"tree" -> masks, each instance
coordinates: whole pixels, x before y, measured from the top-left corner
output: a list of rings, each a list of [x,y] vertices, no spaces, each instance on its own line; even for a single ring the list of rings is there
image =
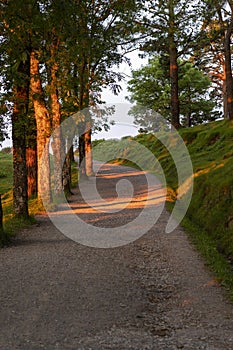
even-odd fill
[[[167,0],[162,2],[159,0],[149,0],[142,3],[143,9],[141,18],[138,22],[139,31],[140,29],[143,33],[147,33],[147,37],[142,48],[143,51],[150,54],[163,54],[169,58],[170,99],[171,117],[171,123],[175,128],[179,128],[180,124],[180,113],[178,71],[178,58],[189,55],[193,49],[193,44],[196,40],[198,33],[198,17],[196,11],[197,6],[194,1],[190,1],[188,7],[186,1],[180,0]]]
[[[207,121],[212,121],[219,117],[220,117],[220,113],[216,110],[217,105],[213,99],[209,89],[210,89],[211,83],[209,76],[205,74],[199,69],[195,67],[190,63],[188,62],[180,66],[179,90],[180,88],[180,106],[182,118],[182,125],[189,127],[193,125],[200,124]]]
[[[170,121],[171,119],[170,95],[169,65],[164,64],[165,60],[163,56],[156,56],[149,60],[149,64],[131,73],[133,77],[128,83],[128,90],[131,94],[129,98],[130,102],[137,104],[131,108],[131,113],[135,118],[135,122],[142,127],[149,131],[156,131],[158,120],[155,116],[155,111]],[[208,91],[210,87],[210,81],[209,77],[191,63],[179,61],[179,94],[181,121],[182,125],[187,126],[195,125],[204,121],[213,120],[218,116],[214,111],[215,103],[208,99]],[[144,111],[145,107],[149,110],[142,114],[142,110]]]
[[[50,202],[51,200],[50,168],[49,151],[49,140],[51,132],[50,123],[50,117],[49,112],[47,108],[44,96],[44,92],[42,87],[42,83],[40,77],[40,73],[39,60],[35,51],[33,49],[30,56],[30,80],[31,94],[33,102],[36,121],[37,129],[37,150],[38,182],[38,198],[40,199],[43,197],[46,202]]]
[[[218,78],[221,78],[222,82],[221,86],[222,90],[224,110],[224,115],[226,118],[233,119],[233,89],[232,66],[231,40],[233,29],[233,4],[232,0],[224,0],[220,1],[214,0],[215,1],[203,0],[203,12],[205,20],[205,27],[210,27],[210,29],[215,28],[212,31],[213,36],[209,38],[210,45],[214,45],[218,51],[215,53],[214,57],[219,59],[221,64],[220,75]],[[216,75],[215,71],[213,75]]]
[[[31,137],[32,129],[36,139],[37,153],[27,152],[29,161],[37,155],[37,162],[28,163],[28,179],[32,174],[31,169],[38,165],[38,197],[50,202],[51,198],[49,146],[48,142],[52,132],[57,129],[63,119],[78,111],[88,108],[97,101],[96,97],[102,86],[110,85],[115,93],[120,89],[118,83],[122,76],[112,70],[113,66],[121,63],[124,59],[125,50],[132,44],[132,19],[135,13],[136,1],[130,0],[125,1],[115,0],[108,3],[102,0],[97,0],[90,2],[73,0],[66,4],[63,0],[56,1],[42,0],[44,1],[26,0],[21,4],[5,0],[1,2],[1,26],[4,32],[1,38],[1,47],[4,53],[1,57],[1,75],[4,79],[5,101],[11,105],[13,118],[13,136],[16,141],[17,131],[22,134],[20,148],[24,155],[26,147],[32,151]],[[62,188],[62,165],[60,161],[62,157],[62,135],[53,134],[53,152],[55,156],[54,170],[55,194],[60,192]],[[91,147],[91,115],[84,120],[83,131],[83,155],[87,156]],[[24,103],[17,104],[18,97],[24,93]],[[22,183],[27,187],[26,179],[21,179],[17,187],[21,189]],[[22,68],[27,60],[27,70]],[[81,131],[82,122],[78,127]],[[26,165],[25,159],[21,164]],[[32,190],[28,188],[29,195]]]
[[[124,59],[124,53],[132,43],[133,39],[132,30],[132,19],[137,10],[136,1],[130,0],[124,1],[116,0],[109,3],[102,0],[96,0],[91,2],[81,1],[74,1],[72,8],[72,20],[71,24],[73,35],[73,50],[70,46],[70,66],[67,70],[71,72],[76,83],[73,85],[71,95],[75,96],[80,111],[88,108],[96,102],[95,97],[95,92],[101,91],[101,86],[106,85],[112,86],[113,91],[117,93],[120,89],[116,82],[123,77],[119,74],[112,71],[112,67],[121,63]],[[90,116],[86,112],[84,124],[80,124],[79,152],[80,164],[80,173],[82,177],[92,174],[91,139],[91,127],[92,121]]]
[[[228,20],[224,21],[222,11],[225,12],[225,6],[220,6],[218,5],[216,6],[220,24],[222,32],[224,32],[224,42],[223,42],[225,62],[226,85],[227,105],[227,114],[229,119],[233,119],[233,81],[232,72],[231,49],[231,38],[233,30],[233,1],[229,0],[226,2],[229,7],[230,11],[229,12],[229,16]]]
[[[222,43],[224,39],[222,33],[220,36],[220,27],[219,23],[216,19],[210,20],[205,19],[203,23],[202,29],[203,37],[202,44],[195,51],[192,57],[192,61],[194,65],[205,72],[210,77],[212,84],[212,98],[216,101],[218,105],[218,109],[222,108],[223,112],[224,118],[227,118],[227,105],[226,82],[226,70],[225,61]]]
[[[3,34],[3,39],[1,43],[5,51],[4,60],[8,59],[3,70],[3,75],[10,91],[10,100],[13,104],[12,123],[13,158],[13,202],[14,212],[16,216],[27,218],[28,215],[27,173],[26,160],[26,140],[27,118],[29,107],[29,91],[30,69],[30,61],[28,51],[28,43],[27,30],[25,33],[25,28],[27,25],[27,19],[25,15],[25,9],[24,5],[20,6],[12,2],[5,1],[1,6],[1,27]]]

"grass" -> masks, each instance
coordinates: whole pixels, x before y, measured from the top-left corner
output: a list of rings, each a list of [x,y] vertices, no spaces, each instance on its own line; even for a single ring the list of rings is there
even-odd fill
[[[187,231],[190,238],[204,257],[206,262],[214,272],[217,278],[228,290],[233,301],[233,122],[225,120],[206,124],[187,129],[181,129],[180,134],[188,149],[192,161],[194,174],[194,189],[191,202],[185,218],[182,224]],[[169,194],[168,201],[168,206],[171,210],[178,191],[178,186],[176,168],[173,160],[167,148],[152,134],[141,134],[131,139],[147,147],[157,158],[165,174]],[[135,151],[134,147],[130,146],[130,139],[116,142],[117,141],[110,140],[100,143],[94,150],[96,159],[105,161],[115,158],[120,159],[120,162],[128,165],[132,162],[121,160],[126,156],[128,159],[135,158]],[[137,163],[141,165],[143,169],[155,171],[153,162],[142,153],[137,155]],[[160,177],[160,172],[156,173]]]
[[[13,163],[12,154],[4,151],[4,148],[0,153],[0,192],[2,201],[3,213],[3,222],[4,234],[0,232],[0,246],[10,240],[12,236],[21,229],[36,223],[36,221],[34,217],[36,214],[45,212],[45,209],[41,201],[38,200],[36,196],[32,196],[29,200],[28,206],[29,206],[29,219],[18,218],[13,215],[13,193],[12,189],[13,179]],[[71,167],[72,179],[72,187],[76,186],[78,182],[78,172],[76,163],[72,163]]]

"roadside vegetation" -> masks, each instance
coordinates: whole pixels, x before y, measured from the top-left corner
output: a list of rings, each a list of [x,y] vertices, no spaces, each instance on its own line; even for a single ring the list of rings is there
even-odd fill
[[[191,203],[185,218],[182,223],[186,229],[190,237],[204,257],[207,264],[210,265],[215,274],[217,279],[228,289],[233,300],[233,151],[232,147],[233,137],[233,121],[225,120],[201,125],[191,128],[185,129],[181,129],[180,133],[189,151],[192,160],[194,171],[194,190]],[[167,149],[160,143],[152,133],[148,134],[141,134],[131,139],[144,145],[153,152],[160,163],[166,176],[166,180],[168,188],[167,206],[171,209],[177,193],[177,178],[174,164]],[[123,158],[130,158],[134,151],[126,137],[120,141],[108,140],[94,148],[94,155],[96,159],[103,160],[110,159],[110,155],[114,152],[118,159],[113,160],[128,165],[134,165]],[[143,158],[146,169],[150,171],[154,170],[150,160]],[[140,157],[145,157],[145,154],[137,156],[140,162]]]
[[[9,242],[12,236],[16,234],[19,230],[32,224],[36,222],[35,215],[45,212],[42,202],[38,199],[36,195],[31,196],[28,201],[29,211],[29,218],[25,219],[24,217],[15,217],[13,209],[13,163],[12,154],[8,148],[5,148],[0,151],[0,190],[3,213],[3,227],[4,231],[3,242],[0,241],[0,245]],[[78,179],[78,171],[76,162],[72,162],[71,167],[71,188],[77,185]],[[69,194],[67,191],[67,195]]]

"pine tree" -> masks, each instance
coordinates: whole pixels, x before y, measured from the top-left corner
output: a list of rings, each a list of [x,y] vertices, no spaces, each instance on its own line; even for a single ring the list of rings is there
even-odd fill
[[[142,3],[143,9],[141,19],[138,20],[138,30],[143,32],[143,35],[147,34],[145,41],[141,48],[144,52],[151,54],[162,54],[166,57],[169,57],[170,85],[170,93],[171,123],[175,128],[179,128],[180,124],[180,113],[178,71],[178,59],[188,55],[193,51],[193,42],[195,41],[198,34],[198,22],[196,10],[197,6],[193,0],[187,6],[187,2],[182,0],[168,0],[164,1],[156,0],[149,0]]]

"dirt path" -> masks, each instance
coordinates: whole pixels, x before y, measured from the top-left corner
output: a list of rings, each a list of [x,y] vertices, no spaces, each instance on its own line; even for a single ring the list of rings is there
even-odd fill
[[[40,216],[38,224],[18,235],[13,245],[0,251],[0,350],[21,350],[116,349],[157,349],[161,350],[184,349],[190,350],[195,349],[226,350],[233,349],[233,306],[226,299],[223,291],[205,267],[201,259],[191,246],[182,230],[178,228],[171,234],[164,233],[169,214],[164,210],[159,220],[149,232],[134,242],[120,247],[105,249],[89,247],[77,243],[69,239],[54,227],[47,216]],[[126,176],[135,186],[134,201],[120,213],[106,213],[90,210],[81,198],[79,190],[71,198],[71,204],[79,217],[97,227],[108,227],[110,231],[114,228],[132,221],[142,210],[142,195],[145,190],[145,181],[139,173],[135,175],[135,170],[128,168]],[[121,173],[127,169],[116,166],[108,166],[103,168],[98,177],[98,188],[105,199],[110,200],[116,198],[115,183],[125,177]]]

